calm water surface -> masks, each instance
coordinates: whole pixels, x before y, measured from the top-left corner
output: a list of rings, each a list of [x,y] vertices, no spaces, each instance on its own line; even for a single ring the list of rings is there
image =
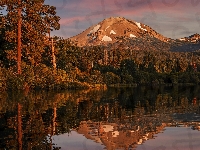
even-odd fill
[[[200,87],[162,87],[158,88],[144,87],[136,88],[111,89],[103,90],[68,91],[56,92],[47,92],[43,91],[37,92],[0,92],[0,150],[40,150],[59,150],[101,150],[105,149],[112,150],[172,150],[200,150]]]

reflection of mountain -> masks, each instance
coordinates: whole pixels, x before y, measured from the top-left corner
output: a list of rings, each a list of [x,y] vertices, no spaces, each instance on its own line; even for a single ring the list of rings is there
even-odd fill
[[[145,140],[154,138],[154,135],[163,130],[167,125],[168,127],[175,126],[186,126],[184,127],[190,126],[194,129],[198,130],[200,120],[195,120],[193,119],[200,115],[194,115],[195,113],[199,113],[199,101],[195,98],[188,97],[187,93],[190,94],[187,90],[181,89],[180,93],[177,88],[173,91],[165,94],[159,93],[155,94],[156,89],[152,94],[146,89],[142,89],[143,93],[140,92],[135,95],[135,92],[131,91],[125,92],[121,90],[119,95],[114,99],[101,100],[100,106],[89,101],[85,102],[86,101],[81,102],[79,106],[79,110],[80,116],[87,116],[85,119],[89,121],[82,121],[77,131],[78,133],[83,134],[87,138],[103,144],[106,146],[106,149],[127,149],[133,148],[142,143],[146,141]],[[125,108],[130,108],[131,104],[135,108],[130,111]],[[178,113],[184,115],[183,118],[178,118]],[[187,117],[189,112],[192,116],[187,118]],[[199,94],[196,93],[195,96],[199,97]],[[133,98],[133,95],[136,96],[136,99]],[[119,98],[119,102],[115,101]],[[96,119],[92,117],[96,115]],[[127,103],[130,105],[127,107]],[[186,118],[189,120],[184,120]]]
[[[148,139],[152,139],[156,133],[161,132],[165,126],[192,126],[192,129],[199,130],[200,114],[200,99],[199,87],[183,88],[180,87],[172,89],[168,88],[158,89],[153,89],[142,87],[131,89],[109,89],[105,91],[82,91],[58,93],[50,93],[46,92],[36,93],[30,93],[26,95],[20,94],[16,94],[12,95],[7,93],[1,94],[0,119],[0,148],[15,149],[19,148],[18,146],[26,147],[34,149],[49,149],[53,148],[51,139],[53,135],[57,135],[70,132],[70,129],[75,129],[79,134],[84,134],[86,138],[90,139],[103,144],[109,149],[114,149],[118,148],[127,149],[130,147],[135,147]]]
[[[158,113],[154,115],[141,115],[138,117],[134,115],[132,116],[127,116],[120,121],[120,120],[114,122],[114,123],[106,121],[101,121],[97,122],[89,120],[87,121],[81,121],[80,125],[76,131],[80,134],[82,134],[88,139],[94,140],[94,141],[102,144],[105,145],[106,149],[110,150],[117,149],[133,149],[147,140],[151,139],[155,139],[155,134],[156,134],[163,131],[165,127],[186,127],[190,126],[192,130],[200,130],[200,115],[190,114],[179,114],[175,114],[172,116],[169,114],[165,114],[161,115]],[[137,108],[135,112],[141,112],[141,108]],[[186,122],[185,118],[189,118]]]
[[[91,139],[99,143],[101,143],[105,145],[108,150],[118,149],[122,148],[123,149],[128,149],[133,148],[137,146],[137,144],[142,144],[145,140],[152,139],[154,134],[158,133],[158,132],[162,131],[165,126],[165,124],[161,124],[158,126],[153,127],[152,125],[148,125],[149,129],[139,126],[135,125],[131,125],[131,122],[127,122],[123,124],[111,123],[106,122],[102,122],[82,121],[77,131],[78,133],[83,134],[86,138]],[[150,123],[152,122],[147,122]]]

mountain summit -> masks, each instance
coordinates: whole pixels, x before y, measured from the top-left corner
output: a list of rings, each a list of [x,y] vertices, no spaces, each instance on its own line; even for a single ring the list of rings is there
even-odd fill
[[[121,17],[110,17],[95,25],[90,27],[81,33],[75,36],[70,38],[72,41],[76,41],[77,42],[79,46],[92,45],[97,45],[110,42],[116,42],[119,37],[128,38],[141,38],[147,36],[153,37],[158,39],[161,41],[166,42],[170,39],[168,38],[167,38],[157,32],[150,27],[144,24],[140,23]]]

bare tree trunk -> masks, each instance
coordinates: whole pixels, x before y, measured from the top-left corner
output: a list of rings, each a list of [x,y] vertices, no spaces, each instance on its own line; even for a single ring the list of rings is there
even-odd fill
[[[17,37],[18,35],[17,40],[17,64],[18,74],[21,74],[21,31],[22,17],[21,18],[22,9],[20,5],[21,5],[21,0],[18,0],[18,6],[19,4],[18,13],[19,18],[18,23],[18,32]]]

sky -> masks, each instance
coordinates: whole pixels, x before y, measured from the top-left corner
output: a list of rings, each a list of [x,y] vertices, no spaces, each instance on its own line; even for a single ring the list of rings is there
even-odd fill
[[[195,33],[200,33],[200,0],[45,0],[45,4],[52,5],[57,8],[57,15],[61,17],[60,23],[61,27],[59,31],[54,31],[53,34],[66,38],[74,36],[82,32],[86,29],[93,25],[97,24],[106,18],[113,17],[122,17],[145,24],[151,27],[158,32],[167,37],[175,39],[176,38],[186,37],[191,35]]]

